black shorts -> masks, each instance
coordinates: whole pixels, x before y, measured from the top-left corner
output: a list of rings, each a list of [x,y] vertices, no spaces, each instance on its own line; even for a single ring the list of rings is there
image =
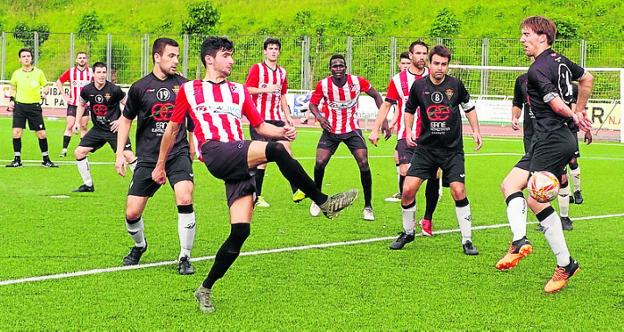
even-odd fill
[[[139,163],[134,172],[133,177],[128,190],[128,195],[144,197],[152,197],[161,186],[152,180],[152,172],[155,166],[154,164]],[[176,183],[183,181],[193,181],[193,176],[192,163],[188,154],[181,154],[168,160],[165,165],[165,171],[171,187],[173,188]]]
[[[254,128],[250,126],[250,135],[252,140],[261,141],[278,141],[279,139],[270,138],[260,135]],[[283,127],[287,124],[283,121],[279,120],[265,120],[264,122],[274,125],[278,127]]]
[[[76,117],[77,111],[77,106],[73,105],[67,105],[67,116],[70,117],[68,116]],[[88,107],[87,108],[86,107],[82,116],[84,117],[90,115],[90,111]]]
[[[38,103],[29,104],[19,103],[16,102],[13,114],[12,128],[19,128],[26,129],[26,122],[28,122],[29,130],[36,131],[45,130],[45,126],[42,113],[41,105]]]
[[[436,179],[438,168],[442,169],[442,180],[445,186],[453,182],[465,183],[465,171],[464,152],[460,150],[432,149],[418,145],[414,150],[414,154],[412,158],[410,167],[406,175],[426,179]]]
[[[328,132],[324,129],[318,143],[317,149],[325,149],[330,151],[333,156],[338,147],[341,142],[345,143],[349,149],[352,153],[356,150],[363,149],[367,149],[367,145],[360,129],[358,129],[351,132],[343,134],[335,134]]]
[[[411,162],[414,152],[415,147],[409,147],[405,139],[399,139],[396,144],[395,149],[398,153],[399,165],[408,164]]]
[[[104,130],[96,127],[92,127],[87,133],[80,141],[79,146],[94,148],[91,152],[95,152],[105,144],[108,143],[113,151],[116,152],[117,146],[117,134],[110,131]],[[129,138],[123,150],[131,150],[131,143]]]
[[[581,156],[579,147],[579,143],[578,139],[576,135],[577,134],[573,132],[574,137],[575,149],[577,150],[575,150],[573,158],[580,158]]]
[[[210,173],[217,178],[224,180],[226,189],[226,193],[228,206],[230,206],[238,199],[250,195],[254,195],[256,191],[255,179],[251,170],[249,169],[247,160],[248,150],[251,142],[246,140],[229,142],[209,141],[205,142],[201,147],[202,157]]]
[[[524,136],[523,138],[524,150],[525,154],[529,151],[531,147],[532,139],[533,135],[529,135],[531,136]]]
[[[520,160],[515,167],[531,172],[540,171],[546,171],[550,172],[561,180],[561,176],[564,174],[567,164],[574,155],[575,151],[578,151],[578,141],[567,127],[563,127],[556,130],[545,133],[539,132],[534,133],[534,138],[530,149]]]

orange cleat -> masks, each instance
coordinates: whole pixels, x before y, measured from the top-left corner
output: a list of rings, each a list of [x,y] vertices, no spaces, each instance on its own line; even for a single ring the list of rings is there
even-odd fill
[[[497,262],[496,267],[499,270],[504,271],[509,270],[515,267],[521,260],[527,256],[533,251],[531,243],[527,240],[526,236],[521,239],[513,242],[512,243],[506,255]]]
[[[570,257],[570,264],[563,267],[557,266],[552,277],[545,286],[544,291],[547,293],[554,293],[559,291],[564,288],[567,284],[570,278],[577,273],[580,269],[579,263]]]

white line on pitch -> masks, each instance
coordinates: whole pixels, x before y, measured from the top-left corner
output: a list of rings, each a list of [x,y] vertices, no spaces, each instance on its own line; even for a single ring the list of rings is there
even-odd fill
[[[159,262],[149,263],[130,266],[124,266],[95,269],[64,273],[7,280],[0,281],[0,286],[58,279],[62,279],[122,271],[141,269],[171,265],[175,265],[178,261],[163,261]],[[381,237],[367,239],[318,244],[280,248],[242,252],[239,256],[253,256],[286,252],[293,252],[314,249],[321,249],[342,246],[354,245],[393,240],[397,236]],[[624,213],[612,214],[606,215],[571,218],[574,221],[600,219],[624,217]],[[501,224],[476,226],[471,229],[475,230],[492,229],[507,227],[507,223]],[[459,229],[449,229],[432,232],[436,235],[454,233],[459,232]],[[204,256],[190,259],[194,262],[213,260],[216,256]],[[527,222],[527,225],[531,224],[535,224],[538,222]],[[421,234],[415,234],[415,236],[421,236]]]

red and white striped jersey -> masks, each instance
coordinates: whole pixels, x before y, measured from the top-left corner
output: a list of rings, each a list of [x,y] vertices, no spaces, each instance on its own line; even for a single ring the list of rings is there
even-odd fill
[[[417,75],[410,72],[409,68],[393,76],[389,83],[386,96],[386,101],[396,105],[397,127],[397,140],[404,139],[407,137],[407,132],[404,121],[404,116],[405,104],[409,96],[409,92],[413,83],[417,80],[428,75],[428,70],[425,66],[424,71],[421,75]],[[415,134],[417,121],[413,122],[412,132]],[[416,112],[414,116],[418,116],[418,112]]]
[[[194,134],[196,138],[196,142],[199,147],[208,140],[227,142],[244,140],[242,128],[242,116],[247,117],[251,126],[256,127],[264,122],[257,110],[246,88],[241,83],[230,82],[226,80],[220,83],[214,83],[207,81],[196,80],[183,83],[177,96],[172,116],[170,120],[179,124],[184,123],[187,112],[195,124]]]
[[[288,83],[286,71],[284,68],[278,65],[275,69],[272,69],[263,62],[254,65],[250,68],[245,85],[247,87],[260,88],[264,88],[268,85],[272,84],[280,86],[279,92],[269,93],[252,94],[252,99],[264,120],[284,120],[283,110],[281,110],[281,97],[286,94],[288,87]]]
[[[318,82],[316,88],[309,102],[317,106],[323,101],[322,110],[331,125],[331,133],[338,134],[342,134],[351,132],[359,128],[355,114],[358,108],[358,99],[361,92],[367,92],[371,87],[369,81],[364,78],[353,75],[346,74],[347,81],[342,87],[336,86],[332,81],[332,75]]]
[[[70,86],[70,99],[68,103],[69,105],[76,106],[82,88],[87,85],[92,81],[93,73],[93,69],[87,66],[84,70],[80,70],[76,67],[72,67],[66,71],[59,77],[59,81],[63,84],[69,80]]]

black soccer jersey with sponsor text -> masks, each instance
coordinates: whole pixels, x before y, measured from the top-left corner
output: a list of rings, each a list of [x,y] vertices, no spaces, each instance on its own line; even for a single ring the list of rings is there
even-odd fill
[[[89,103],[92,122],[96,128],[108,131],[110,131],[111,127],[110,122],[117,120],[121,114],[120,103],[125,96],[125,92],[122,91],[120,87],[108,81],[107,80],[101,89],[97,89],[94,82],[87,85],[81,90],[80,95],[81,98],[84,103]]]
[[[170,75],[164,80],[160,80],[152,72],[132,85],[128,92],[128,99],[123,114],[128,119],[137,119],[136,144],[137,155],[139,162],[152,163],[157,163],[162,136],[173,112],[176,96],[182,84],[189,80],[179,75]],[[171,158],[189,151],[189,144],[187,140],[186,125],[182,123],[169,156]],[[192,122],[187,119],[186,123],[192,127]]]
[[[571,61],[564,56],[555,52],[551,49],[547,49],[537,56],[534,62],[530,67],[528,71],[527,91],[528,93],[530,106],[536,120],[534,130],[542,132],[549,132],[563,127],[569,118],[562,117],[554,112],[548,103],[557,97],[559,97],[567,104],[575,102],[572,82],[576,81],[582,77],[584,73],[584,69]]]
[[[514,87],[514,95],[512,103],[514,107],[515,106],[523,110],[523,131],[524,137],[530,137],[533,135],[533,131],[535,116],[533,115],[528,102],[527,85],[528,74],[526,73],[517,77]]]
[[[474,103],[470,102],[470,97],[461,80],[447,75],[440,84],[436,85],[431,81],[430,77],[415,81],[411,87],[405,111],[413,115],[418,108],[417,124],[416,128],[417,144],[427,147],[463,150],[462,125],[460,106],[466,113],[474,110]]]

